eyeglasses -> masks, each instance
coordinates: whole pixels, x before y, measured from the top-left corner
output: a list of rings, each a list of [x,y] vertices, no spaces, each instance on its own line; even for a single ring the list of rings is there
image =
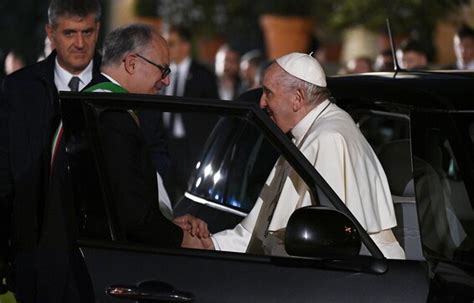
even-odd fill
[[[162,79],[166,78],[170,73],[171,71],[170,67],[168,65],[164,65],[164,66],[153,62],[148,59],[137,53],[135,53],[136,56],[144,60],[150,64],[156,67],[161,71],[162,75]]]

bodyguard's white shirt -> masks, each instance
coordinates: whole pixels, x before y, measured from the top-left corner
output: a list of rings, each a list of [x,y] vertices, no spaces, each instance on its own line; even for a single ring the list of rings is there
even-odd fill
[[[369,234],[376,233],[396,226],[396,220],[390,191],[386,176],[374,152],[347,112],[326,100],[305,116],[291,131],[300,150],[313,165],[354,215]],[[251,237],[263,202],[274,194],[275,189],[269,188],[275,173],[274,167],[255,205],[247,217],[233,229],[220,232],[213,235],[212,239],[216,250],[222,250],[240,252],[245,252]],[[283,186],[281,194],[268,230],[275,231],[285,228],[289,218],[295,209],[312,204],[311,197],[306,185],[295,172],[291,170]]]
[[[187,57],[181,61],[179,64],[173,63],[170,66],[171,72],[170,77],[171,81],[169,85],[165,88],[165,95],[173,95],[174,89],[177,84],[177,96],[183,96],[185,90],[186,80],[188,76],[191,63],[191,57]],[[178,81],[176,81],[176,74],[180,75]]]
[[[54,81],[58,91],[71,91],[68,85],[72,77],[76,76],[80,78],[79,87],[79,92],[92,80],[93,64],[93,60],[91,60],[87,67],[78,75],[74,75],[70,73],[60,66],[57,57],[55,61]]]

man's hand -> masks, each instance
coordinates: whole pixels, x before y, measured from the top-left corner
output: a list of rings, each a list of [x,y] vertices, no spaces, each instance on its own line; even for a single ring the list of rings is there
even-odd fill
[[[191,234],[185,231],[183,233],[183,238],[182,242],[181,247],[185,248],[204,249],[209,250],[213,250],[215,249],[212,241],[210,237],[206,238],[200,238],[192,236]]]
[[[173,220],[174,223],[183,229],[184,233],[188,233],[192,236],[204,239],[209,239],[210,235],[207,225],[207,223],[202,220],[195,217],[189,214],[188,214],[178,217]]]

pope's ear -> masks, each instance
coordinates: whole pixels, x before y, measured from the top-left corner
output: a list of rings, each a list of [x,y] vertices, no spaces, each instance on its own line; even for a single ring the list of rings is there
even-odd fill
[[[123,60],[124,65],[127,72],[127,73],[131,74],[135,73],[136,64],[137,64],[136,60],[136,56],[129,54]]]
[[[300,110],[303,105],[303,103],[305,100],[305,94],[303,90],[301,89],[297,89],[294,100],[293,101],[293,111],[296,112]]]

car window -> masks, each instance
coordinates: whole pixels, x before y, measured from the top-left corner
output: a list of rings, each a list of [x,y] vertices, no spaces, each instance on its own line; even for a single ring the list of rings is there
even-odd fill
[[[394,111],[370,110],[366,109],[362,110],[355,109],[350,112],[363,134],[374,150],[377,152],[386,144],[393,141],[409,139],[409,119],[408,115]]]
[[[473,259],[474,237],[474,222],[473,167],[474,159],[473,152],[472,127],[474,120],[472,113],[454,113],[450,115],[443,113],[423,113],[427,116],[418,115],[418,121],[417,138],[414,163],[416,193],[420,219],[420,224],[424,248],[427,254],[433,257],[471,263]]]
[[[252,123],[241,119],[229,117],[223,117],[215,127],[207,143],[208,148],[204,150],[201,158],[196,164],[194,172],[190,177],[189,185],[187,191],[189,195],[194,195],[245,213],[250,212],[262,187],[278,157],[278,153],[275,149],[264,137]],[[223,168],[215,171],[217,167]]]

